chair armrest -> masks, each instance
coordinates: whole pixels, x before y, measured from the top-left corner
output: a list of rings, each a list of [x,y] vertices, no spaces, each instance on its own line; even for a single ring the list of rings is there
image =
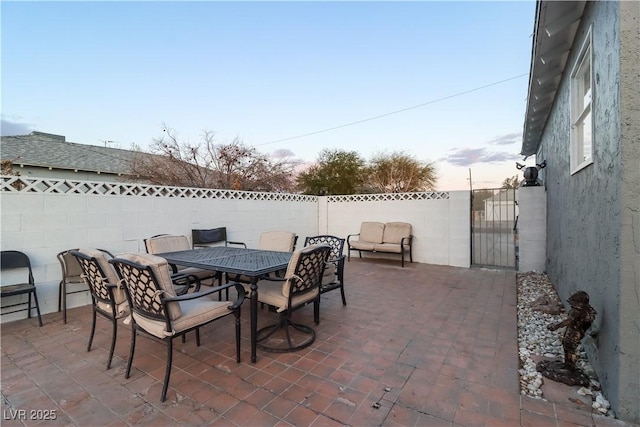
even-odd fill
[[[242,247],[247,248],[247,245],[243,242],[227,241],[226,243],[230,245],[233,245],[244,246]]]
[[[345,254],[341,254],[339,257],[335,258],[331,258],[326,261],[331,262],[337,262],[344,261],[345,258],[346,260],[346,256]]]
[[[199,278],[192,274],[186,274],[178,273],[176,274],[172,274],[171,279],[174,284],[180,286],[185,286],[185,294],[191,286],[195,282],[195,292],[199,292],[201,286],[201,282]]]
[[[233,287],[235,287],[238,294],[238,298],[230,308],[230,309],[234,309],[240,306],[244,299],[245,291],[241,284],[235,283],[227,283],[227,284],[211,288],[204,291],[194,292],[189,294],[185,294],[174,297],[163,298],[163,302],[176,302],[183,301],[200,298]]]
[[[347,243],[349,244],[351,236],[352,237],[360,236],[360,233],[356,234],[351,234],[347,236]]]

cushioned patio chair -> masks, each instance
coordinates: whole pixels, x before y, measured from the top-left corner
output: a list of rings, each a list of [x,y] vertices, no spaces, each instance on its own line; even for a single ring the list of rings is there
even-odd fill
[[[346,299],[344,289],[344,265],[346,256],[343,253],[345,239],[329,235],[320,235],[305,238],[305,246],[322,244],[330,246],[331,250],[323,275],[320,291],[321,294],[328,292],[335,289],[340,289],[343,305],[346,305]]]
[[[92,325],[87,350],[91,351],[92,344],[95,333],[98,313],[112,323],[112,339],[106,369],[110,369],[117,339],[118,321],[129,315],[129,308],[124,290],[119,284],[119,279],[113,267],[109,262],[112,256],[104,251],[97,249],[85,249],[71,250],[69,254],[76,259],[82,272],[81,277],[88,285],[92,299]]]
[[[287,252],[293,252],[296,246],[298,237],[295,233],[287,231],[269,231],[261,233],[257,249],[264,250]],[[250,283],[251,278],[243,275],[235,275],[229,274],[227,277],[227,281],[233,281],[243,283]],[[246,247],[246,244],[241,242],[232,242],[235,244],[239,244]],[[277,272],[276,275],[282,275],[283,272]]]
[[[31,318],[32,303],[31,302],[33,297],[38,318],[39,326],[43,325],[36,291],[36,287],[30,260],[26,254],[19,251],[10,250],[6,251],[1,251],[0,260],[0,268],[2,271],[2,282],[0,285],[0,300],[6,297],[28,294],[28,302],[18,302],[2,306],[2,314],[9,314],[23,310],[14,309],[14,307],[26,305],[27,317]],[[7,312],[7,308],[13,310]],[[12,270],[10,274],[7,270]]]
[[[147,253],[152,254],[156,254],[193,249],[187,237],[183,235],[177,235],[161,234],[144,240]],[[188,277],[193,276],[197,277],[201,281],[210,280],[213,286],[216,279],[220,280],[220,275],[213,271],[196,268],[170,264],[173,275],[179,275]]]
[[[63,311],[63,323],[67,324],[67,295],[85,292],[89,290],[82,276],[83,271],[76,257],[70,252],[79,250],[78,248],[62,251],[56,255],[61,267],[62,278],[59,284],[58,305],[58,312]],[[105,253],[110,258],[114,256],[109,252],[103,249],[98,249]]]
[[[172,367],[173,339],[193,330],[196,332],[196,344],[200,345],[199,328],[216,320],[234,314],[235,320],[236,359],[240,363],[241,326],[240,322],[241,306],[244,299],[244,290],[240,284],[228,284],[203,291],[176,296],[166,259],[150,254],[123,254],[109,261],[114,265],[119,276],[124,283],[132,315],[132,339],[125,377],[129,379],[134,354],[137,334],[143,333],[167,343],[167,356],[165,374],[161,396],[161,401],[165,402]],[[238,298],[232,302],[214,300],[210,295],[235,286]]]
[[[295,233],[287,231],[279,231],[269,231],[261,233],[258,246],[258,249],[267,250],[287,252],[293,252],[295,249],[298,237]]]
[[[283,278],[266,278],[258,282],[258,301],[273,307],[279,315],[279,321],[275,324],[263,328],[257,331],[256,341],[258,346],[268,351],[275,352],[289,352],[302,349],[312,344],[315,340],[315,331],[309,326],[293,322],[292,313],[310,303],[314,303],[314,323],[319,324],[320,285],[325,267],[331,248],[325,245],[311,245],[303,248],[293,253]]]

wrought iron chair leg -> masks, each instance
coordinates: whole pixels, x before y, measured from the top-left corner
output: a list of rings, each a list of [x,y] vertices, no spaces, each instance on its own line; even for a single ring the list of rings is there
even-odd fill
[[[288,318],[285,318],[284,321],[284,328],[287,341],[289,348],[293,348],[294,346],[291,340],[289,329],[290,322]]]
[[[166,401],[166,395],[167,393],[169,380],[171,372],[172,360],[173,342],[173,338],[169,337],[167,343],[167,360],[165,376],[163,386],[161,398],[162,402]]]
[[[88,353],[91,349],[92,343],[94,337],[96,325],[96,317],[97,317],[95,309],[92,312],[92,324],[87,350]]]
[[[112,319],[112,326],[113,328],[112,339],[109,356],[107,364],[107,370],[111,368],[111,364],[115,348],[116,341],[117,335],[117,319],[113,318],[115,319]]]
[[[347,305],[346,300],[344,289],[344,286],[341,284],[340,288],[342,300],[344,306],[346,306]]]
[[[241,360],[240,354],[241,350],[240,348],[241,332],[241,325],[240,316],[241,312],[238,308],[235,313],[235,318],[236,340],[236,360],[239,364]]]
[[[131,370],[135,347],[136,341],[136,337],[137,331],[135,325],[132,325],[131,336],[132,334],[131,341],[130,349],[125,376],[127,380],[130,376],[130,372]]]
[[[318,298],[315,302],[314,300],[314,322],[317,326],[318,325],[320,320],[319,315],[319,300]]]

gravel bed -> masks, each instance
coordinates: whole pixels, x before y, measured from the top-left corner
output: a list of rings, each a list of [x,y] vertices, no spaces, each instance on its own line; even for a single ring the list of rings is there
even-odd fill
[[[555,331],[548,331],[547,325],[561,321],[566,317],[565,309],[557,294],[554,286],[545,274],[533,272],[519,273],[517,277],[518,287],[517,291],[518,339],[520,366],[519,372],[521,394],[535,398],[544,399],[542,388],[543,381],[553,381],[542,376],[536,369],[536,364],[533,358],[540,361],[541,357],[563,360],[564,356],[562,344],[562,339],[565,327]],[[577,365],[590,379],[590,386],[578,388],[577,393],[583,396],[590,396],[592,400],[592,412],[602,415],[613,416],[609,403],[603,395],[595,372],[589,362],[585,352],[581,345],[578,350],[579,358]]]

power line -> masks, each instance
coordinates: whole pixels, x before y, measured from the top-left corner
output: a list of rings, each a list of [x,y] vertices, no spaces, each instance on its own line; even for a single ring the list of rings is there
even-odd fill
[[[504,83],[521,77],[529,75],[529,73],[525,73],[502,80],[451,95],[433,100],[423,103],[402,109],[356,121],[308,133],[286,138],[271,141],[259,144],[255,144],[255,146],[260,146],[297,139],[330,131],[370,121],[411,110],[453,98],[467,94]]]

